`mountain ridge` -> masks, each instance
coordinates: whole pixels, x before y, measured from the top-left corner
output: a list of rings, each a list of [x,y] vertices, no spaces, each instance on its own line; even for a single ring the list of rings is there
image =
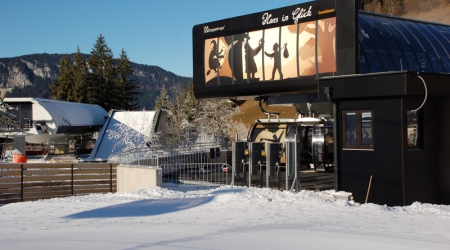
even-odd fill
[[[60,73],[57,67],[62,57],[68,56],[72,59],[76,53],[68,54],[60,54],[36,53],[35,54],[25,55],[14,57],[0,58],[0,87],[7,88],[12,88],[12,92],[8,93],[6,97],[25,97],[50,98],[51,93],[50,89],[50,85]],[[148,110],[153,108],[157,97],[159,96],[159,91],[164,84],[169,93],[173,92],[181,86],[188,86],[192,78],[177,75],[158,66],[148,65],[135,63],[130,61],[134,71],[133,75],[138,82],[139,91],[143,94],[138,96],[140,107]],[[86,54],[82,54],[83,60],[86,60],[90,55]]]

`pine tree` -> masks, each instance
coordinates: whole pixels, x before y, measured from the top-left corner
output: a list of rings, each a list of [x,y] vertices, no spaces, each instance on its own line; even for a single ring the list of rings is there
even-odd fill
[[[156,98],[154,109],[155,110],[161,109],[170,110],[170,102],[168,93],[166,87],[163,85],[160,91],[160,95]]]
[[[77,52],[74,57],[74,61],[72,65],[73,79],[73,88],[71,98],[70,96],[69,101],[84,103],[86,102],[86,94],[87,90],[86,81],[87,74],[86,69],[86,65],[82,58],[82,55],[78,46],[77,51]]]
[[[135,90],[139,87],[137,87],[137,81],[134,79],[132,79],[133,71],[134,71],[126,53],[122,48],[122,51],[120,57],[118,60],[117,69],[117,85],[115,89],[116,93],[113,98],[114,102],[114,108],[125,110],[135,110],[139,108],[138,99],[136,96],[141,93]]]
[[[91,55],[87,61],[90,73],[88,73],[87,80],[87,103],[96,104],[103,107],[104,109],[109,110],[115,108],[112,103],[111,96],[114,96],[114,85],[116,74],[114,65],[113,52],[107,45],[104,37],[100,34],[96,41],[92,50]]]
[[[55,81],[54,80],[50,87],[52,92],[51,97],[53,99],[59,100],[68,101],[69,97],[72,93],[73,78],[73,74],[71,62],[69,56],[64,56],[66,57],[61,58],[60,62],[58,66],[58,69],[60,73]]]

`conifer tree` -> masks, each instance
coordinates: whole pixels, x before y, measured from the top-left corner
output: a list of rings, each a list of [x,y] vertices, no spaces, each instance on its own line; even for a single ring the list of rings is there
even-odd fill
[[[166,88],[164,84],[160,90],[160,94],[157,98],[155,103],[154,110],[162,109],[169,110],[170,108],[170,102],[168,93]]]
[[[86,65],[82,58],[82,55],[78,46],[77,51],[77,52],[74,57],[74,61],[72,65],[73,79],[73,88],[71,98],[70,96],[69,101],[84,103],[86,102],[86,94],[87,90],[86,81],[87,74],[86,69]]]
[[[60,61],[59,66],[58,64],[58,69],[60,73],[55,81],[54,80],[51,86],[51,92],[52,90],[51,98],[54,99],[59,100],[68,101],[69,97],[72,93],[73,77],[73,73],[71,67],[71,61],[69,57],[70,56],[64,56]]]
[[[91,55],[87,61],[90,73],[88,73],[87,80],[87,103],[96,104],[103,107],[104,109],[109,110],[115,108],[112,103],[111,96],[114,96],[114,84],[116,76],[114,65],[113,52],[107,45],[104,37],[100,34],[96,41],[92,50]]]
[[[117,69],[117,85],[115,89],[116,93],[113,99],[115,104],[114,108],[118,109],[127,110],[135,110],[139,108],[138,99],[136,96],[141,93],[135,90],[139,87],[137,87],[137,81],[134,79],[132,79],[133,71],[134,71],[126,53],[123,48],[120,57],[118,60]]]

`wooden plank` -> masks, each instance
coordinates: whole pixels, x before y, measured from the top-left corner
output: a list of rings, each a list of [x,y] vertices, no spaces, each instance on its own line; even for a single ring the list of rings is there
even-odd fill
[[[39,170],[24,170],[24,176],[41,175],[55,175],[64,174],[68,175],[72,174],[72,173],[71,169],[43,169]]]
[[[20,183],[21,181],[20,175],[19,177],[1,177],[0,179],[0,183]]]
[[[67,196],[71,196],[71,191],[59,190],[61,191],[47,192],[28,192],[23,194],[24,200],[32,197],[39,198],[51,198],[63,195]]]
[[[2,170],[13,169],[17,169],[21,170],[20,169],[22,165],[23,164],[9,164],[7,163],[3,164],[4,163],[0,164],[0,171]]]
[[[110,172],[110,169],[74,169],[74,174],[88,174],[93,173],[104,174],[108,174],[109,176]]]
[[[74,165],[74,169],[109,169],[111,168],[111,164],[107,163],[75,163]]]
[[[89,190],[80,190],[74,191],[74,195],[88,194],[97,193],[110,193],[109,189],[97,189],[99,190],[95,190],[95,192],[93,192]]]
[[[4,170],[0,171],[0,180],[2,177],[15,176],[20,176],[21,174],[21,170],[19,169],[6,169],[8,170]]]
[[[102,180],[108,180],[110,179],[110,175],[74,175],[73,178],[75,180],[93,180],[97,179]]]
[[[84,186],[74,187],[73,189],[74,193],[82,190],[86,190],[89,191],[89,190],[93,193],[98,193],[98,190],[102,190],[104,189],[109,191],[110,187],[109,185],[94,185],[92,186]],[[116,186],[112,186],[112,188],[113,190],[117,188]]]
[[[18,188],[20,189],[21,188],[21,184],[20,182],[18,183],[0,183],[0,190],[11,189]]]
[[[74,168],[96,168],[100,167],[101,168],[110,168],[112,166],[113,168],[117,168],[117,166],[121,164],[117,163],[74,163]]]
[[[20,192],[18,193],[8,193],[0,194],[0,199],[19,199],[21,198],[21,194]]]
[[[110,187],[109,183],[91,183],[93,184],[79,185],[74,185],[74,189],[95,189],[97,187],[108,187],[108,188]]]
[[[110,183],[110,181],[108,180],[78,180],[74,181],[74,186],[90,185],[97,184],[102,184],[109,185]]]
[[[1,171],[6,173],[4,174],[0,174],[0,181],[1,183],[3,178],[8,178],[12,177],[19,178],[20,180],[20,176],[21,174],[19,169],[19,171],[15,170],[10,170],[8,171]]]
[[[24,169],[36,169],[34,170],[41,169],[46,169],[57,168],[66,169],[70,169],[72,168],[72,164],[70,163],[26,163],[28,164],[23,164]]]
[[[70,185],[66,186],[55,186],[45,187],[39,186],[24,188],[24,193],[44,192],[64,191],[70,191],[72,190],[72,186]]]
[[[62,181],[67,180],[71,181],[72,177],[71,175],[61,175],[53,176],[49,175],[51,176],[25,176],[23,177],[24,183],[26,182],[30,182],[49,181]]]
[[[52,186],[62,186],[71,185],[71,181],[43,181],[41,182],[28,182],[23,184],[24,189],[25,188],[30,187],[35,187],[39,186],[43,187]]]

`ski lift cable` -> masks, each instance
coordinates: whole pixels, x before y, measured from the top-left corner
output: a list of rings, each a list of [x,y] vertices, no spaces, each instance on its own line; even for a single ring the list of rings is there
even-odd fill
[[[419,74],[418,72],[417,75],[422,81],[425,89],[425,95],[424,99],[422,103],[417,109],[411,111],[417,111],[421,109],[425,103],[427,99],[427,88],[426,84],[424,80]]]

